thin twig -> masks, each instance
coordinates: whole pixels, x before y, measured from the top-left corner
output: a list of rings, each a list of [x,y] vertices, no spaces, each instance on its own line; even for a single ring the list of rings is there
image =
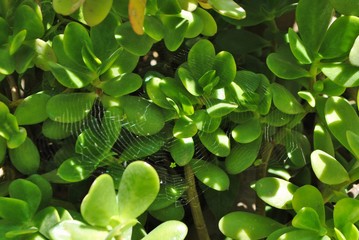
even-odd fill
[[[191,210],[194,222],[198,237],[199,240],[210,240],[210,239],[205,221],[203,215],[199,199],[198,198],[198,194],[196,189],[196,185],[195,181],[194,174],[190,166],[186,165],[184,168],[186,180],[189,186],[187,190],[188,197]]]
[[[8,75],[7,77],[7,81],[9,85],[11,93],[12,99],[12,101],[16,101],[20,99],[20,97],[18,87],[16,82],[13,76],[12,75]]]

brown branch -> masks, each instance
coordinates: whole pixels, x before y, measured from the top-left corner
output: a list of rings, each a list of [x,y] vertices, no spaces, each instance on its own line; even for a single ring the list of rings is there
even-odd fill
[[[8,75],[7,77],[7,81],[9,85],[11,93],[12,101],[16,101],[20,99],[19,90],[16,82],[13,76],[12,75]]]
[[[203,215],[199,199],[198,198],[198,194],[196,188],[196,184],[193,171],[189,165],[186,165],[184,168],[185,174],[185,178],[189,186],[187,190],[188,197],[194,223],[197,232],[198,238],[200,240],[210,240],[210,239],[205,221]]]

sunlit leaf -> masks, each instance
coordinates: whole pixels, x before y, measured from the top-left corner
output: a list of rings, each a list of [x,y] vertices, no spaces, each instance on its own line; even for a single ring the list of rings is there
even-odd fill
[[[160,239],[165,240],[170,240],[174,239],[179,240],[184,240],[187,234],[188,230],[187,226],[183,223],[178,221],[173,220],[171,221],[167,221],[163,223],[158,226],[142,239],[143,240],[156,240]]]
[[[144,32],[143,28],[145,16],[146,0],[131,0],[129,1],[128,10],[128,14],[131,25],[135,33],[139,34],[137,35],[142,35]]]

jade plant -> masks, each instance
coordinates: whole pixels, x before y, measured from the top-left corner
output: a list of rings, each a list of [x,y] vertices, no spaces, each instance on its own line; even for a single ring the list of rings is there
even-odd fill
[[[85,0],[0,0],[0,235],[2,239],[200,239],[325,239],[358,240],[359,203],[357,199],[359,126],[357,87],[359,83],[359,19],[358,4],[353,0],[280,0],[107,0],[103,1]]]

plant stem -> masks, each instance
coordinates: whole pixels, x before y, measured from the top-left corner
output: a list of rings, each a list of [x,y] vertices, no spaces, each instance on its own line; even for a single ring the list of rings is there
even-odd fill
[[[11,93],[12,101],[16,101],[19,100],[20,96],[19,97],[19,92],[18,87],[14,78],[12,75],[8,75],[10,76],[7,76],[7,81],[9,85]]]
[[[190,206],[194,222],[198,237],[199,240],[210,240],[210,239],[205,221],[203,215],[199,199],[198,198],[198,194],[196,188],[196,184],[193,171],[189,165],[185,165],[184,168],[185,174],[185,178],[189,186],[187,192]]]
[[[266,177],[267,173],[268,163],[272,154],[274,147],[274,143],[272,142],[266,142],[263,148],[262,155],[262,163],[257,169],[257,180]],[[256,203],[256,212],[259,214],[264,216],[265,214],[265,208],[266,204],[257,196]]]

